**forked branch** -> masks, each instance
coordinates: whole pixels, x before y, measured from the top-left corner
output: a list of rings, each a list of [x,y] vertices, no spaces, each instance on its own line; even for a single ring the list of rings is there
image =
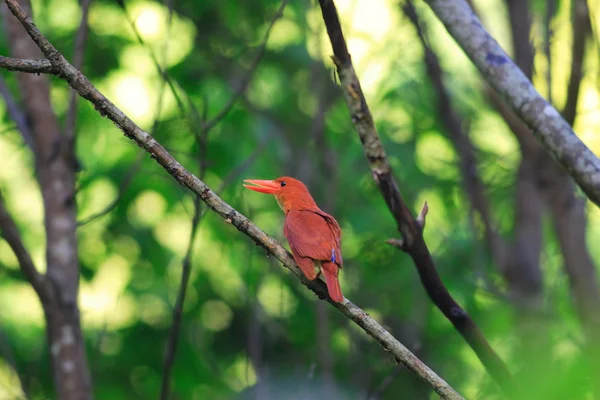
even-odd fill
[[[508,394],[514,393],[514,385],[512,377],[505,364],[491,347],[478,327],[470,317],[451,296],[436,270],[432,256],[422,235],[427,205],[423,209],[418,219],[413,216],[402,196],[393,174],[390,164],[375,127],[373,119],[349,54],[335,5],[334,0],[319,0],[322,14],[333,49],[333,59],[336,65],[342,89],[343,96],[349,109],[352,121],[360,138],[369,167],[382,195],[395,219],[403,241],[392,240],[391,244],[402,249],[410,255],[417,269],[423,285],[430,298],[461,334],[477,355],[489,373]]]
[[[151,155],[173,178],[196,194],[212,210],[252,239],[276,258],[293,273],[312,291],[320,298],[329,300],[325,284],[320,280],[308,281],[296,265],[290,253],[275,240],[264,232],[243,215],[226,203],[203,182],[185,168],[167,152],[165,148],[146,132],[138,126],[90,83],[88,79],[71,65],[40,32],[31,19],[20,6],[17,0],[5,0],[10,10],[23,25],[31,37],[58,71],[58,75],[83,97],[92,103],[97,110],[112,121],[124,132],[125,136],[133,140]],[[344,303],[331,304],[375,339],[388,351],[436,391],[443,399],[463,399],[458,393],[432,370],[424,364],[376,321],[347,299]]]

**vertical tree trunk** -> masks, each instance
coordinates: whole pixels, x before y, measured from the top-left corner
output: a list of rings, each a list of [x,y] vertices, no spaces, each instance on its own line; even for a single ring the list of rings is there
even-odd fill
[[[46,233],[46,253],[47,271],[45,276],[51,295],[41,298],[47,324],[47,334],[57,397],[62,400],[92,399],[91,384],[80,323],[80,317],[77,303],[79,283],[79,269],[76,234],[75,168],[73,153],[60,131],[57,119],[51,107],[48,78],[44,75],[28,74],[19,73],[18,78],[25,113],[33,135],[36,171],[42,194],[44,206],[44,221]],[[41,59],[41,53],[25,31],[19,21],[3,6],[4,19],[12,55],[19,58],[32,59]],[[20,4],[31,14],[31,6],[28,0],[21,0]]]

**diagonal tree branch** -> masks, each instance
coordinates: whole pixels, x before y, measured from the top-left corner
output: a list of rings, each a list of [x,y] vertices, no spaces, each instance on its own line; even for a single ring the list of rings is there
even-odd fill
[[[4,0],[12,13],[18,18],[32,38],[59,72],[59,76],[81,95],[93,104],[98,111],[112,121],[124,132],[125,136],[133,140],[144,149],[174,178],[181,184],[197,194],[204,203],[223,218],[264,248],[292,272],[312,291],[320,298],[329,300],[325,284],[321,281],[308,281],[294,262],[291,254],[275,240],[260,229],[244,216],[221,199],[203,182],[187,170],[168,153],[163,146],[138,126],[93,86],[86,77],[77,70],[48,42],[16,0]],[[342,304],[336,303],[332,305],[364,330],[429,385],[444,399],[462,399],[460,395],[441,378],[425,365],[376,321],[361,309],[347,300]]]
[[[552,106],[538,93],[524,73],[515,65],[511,59],[485,29],[480,21],[465,0],[425,0],[450,33],[487,80],[505,99],[518,116],[527,124],[545,149],[572,177],[595,205],[600,205],[600,159],[579,139],[570,126]]]
[[[351,61],[335,5],[333,0],[319,0],[322,14],[332,46],[343,95],[350,112],[352,120],[361,141],[373,177],[398,225],[398,229],[402,235],[402,249],[410,255],[414,262],[424,287],[433,302],[451,322],[473,349],[490,374],[507,393],[513,393],[514,385],[511,374],[504,363],[491,347],[475,323],[452,297],[443,283],[435,268],[434,261],[422,234],[426,209],[425,205],[420,222],[411,213],[401,194],[393,174],[386,154],[375,127],[374,122]]]
[[[0,191],[0,232],[14,253],[18,261],[23,274],[30,283],[42,301],[48,300],[53,294],[44,275],[40,274],[37,270],[29,253],[22,242],[17,226],[6,208],[4,199]]]

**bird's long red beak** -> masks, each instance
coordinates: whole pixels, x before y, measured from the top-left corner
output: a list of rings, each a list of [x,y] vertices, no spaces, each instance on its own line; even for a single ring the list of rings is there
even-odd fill
[[[245,184],[243,186],[254,191],[267,194],[274,194],[281,189],[279,184],[272,180],[244,180]]]

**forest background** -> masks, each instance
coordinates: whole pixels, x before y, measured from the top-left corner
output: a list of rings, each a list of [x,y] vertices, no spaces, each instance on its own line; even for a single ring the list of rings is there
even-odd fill
[[[281,398],[416,399],[432,397],[432,390],[329,303],[318,299],[262,248],[204,205],[86,101],[75,102],[70,86],[57,77],[4,71],[0,77],[0,231],[0,399],[54,399],[52,332],[46,341],[47,318],[38,295],[9,237],[6,215],[10,215],[35,268],[44,274],[53,237],[43,223],[50,204],[42,198],[35,166],[72,146],[73,192],[63,195],[76,201],[76,253],[81,275],[77,297],[91,386],[96,399],[146,399],[169,395],[178,399]],[[410,257],[385,241],[400,234],[368,166],[340,87],[332,49],[318,2],[309,1],[192,1],[32,0],[32,18],[46,38],[110,100],[236,210],[283,244],[283,215],[273,198],[243,189],[242,179],[293,175],[307,184],[320,207],[337,217],[343,231],[344,268],[340,275],[344,295],[363,309],[466,398],[501,398],[503,392],[459,332],[428,297]],[[494,91],[425,2],[337,0],[337,8],[357,76],[405,202],[415,216],[428,203],[424,236],[438,273],[453,298],[467,312],[529,398],[592,399],[598,370],[594,315],[600,315],[597,273],[600,249],[600,212],[552,159],[517,116]],[[472,5],[484,26],[593,152],[600,153],[600,2],[593,0],[474,0]],[[43,57],[4,4],[0,54],[35,60]],[[61,141],[41,144],[36,129],[63,132]],[[187,290],[181,304],[182,271]]]

